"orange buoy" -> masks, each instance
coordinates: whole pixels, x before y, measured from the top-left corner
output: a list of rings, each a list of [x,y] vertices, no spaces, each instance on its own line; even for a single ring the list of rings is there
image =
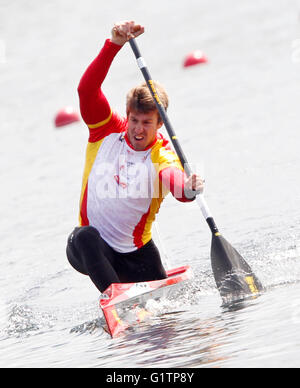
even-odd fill
[[[58,112],[55,118],[55,126],[58,127],[64,126],[81,120],[78,113],[71,107],[65,107]]]
[[[209,62],[207,58],[202,51],[198,50],[195,50],[187,55],[184,61],[184,67],[194,66],[193,65]]]

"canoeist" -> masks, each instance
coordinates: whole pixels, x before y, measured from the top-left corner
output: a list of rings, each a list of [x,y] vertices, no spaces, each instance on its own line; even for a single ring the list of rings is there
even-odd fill
[[[86,70],[78,86],[81,114],[89,129],[89,135],[80,203],[80,226],[76,227],[68,238],[67,255],[70,264],[78,271],[89,276],[101,293],[112,283],[148,281],[166,278],[166,273],[161,261],[160,254],[151,237],[152,224],[163,200],[170,191],[178,201],[189,202],[195,199],[195,195],[203,190],[203,181],[198,175],[194,174],[187,178],[180,162],[167,141],[158,131],[163,124],[152,96],[146,84],[135,87],[127,95],[126,109],[127,117],[122,117],[112,110],[102,90],[102,85],[114,58],[121,48],[130,39],[144,33],[144,27],[132,21],[116,23],[111,32],[111,38],[106,40],[99,54]],[[163,87],[155,82],[156,91],[166,110],[168,106],[168,97]]]

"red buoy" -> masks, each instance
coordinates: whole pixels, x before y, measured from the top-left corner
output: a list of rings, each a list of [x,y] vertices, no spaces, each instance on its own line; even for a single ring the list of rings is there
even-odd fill
[[[58,112],[55,118],[55,126],[58,127],[64,126],[81,120],[78,113],[71,107],[66,107],[64,108]]]
[[[184,61],[184,67],[194,66],[193,65],[209,62],[207,58],[202,51],[198,50],[195,50],[187,55]]]

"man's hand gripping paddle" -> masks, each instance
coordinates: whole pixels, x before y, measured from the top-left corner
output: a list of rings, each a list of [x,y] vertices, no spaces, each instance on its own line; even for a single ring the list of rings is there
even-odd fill
[[[229,243],[220,233],[213,218],[202,194],[197,194],[196,200],[207,222],[212,233],[211,254],[211,264],[216,284],[224,303],[243,298],[248,295],[255,295],[264,289],[259,280],[252,271],[250,267],[238,252]],[[129,42],[136,58],[137,62],[156,104],[156,105],[175,150],[188,177],[193,173],[189,165],[163,106],[156,91],[155,86],[149,72],[146,64],[140,52],[135,39],[133,37]]]

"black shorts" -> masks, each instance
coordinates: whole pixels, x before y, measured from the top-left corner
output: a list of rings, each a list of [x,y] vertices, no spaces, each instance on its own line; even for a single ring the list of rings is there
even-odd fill
[[[163,279],[167,277],[165,270],[162,264],[159,252],[153,240],[151,240],[141,248],[129,253],[119,253],[109,246],[101,237],[97,229],[90,226],[75,228],[68,239],[67,250],[67,256],[71,265],[79,272],[90,276],[97,288],[102,292],[112,283],[119,283],[138,282]]]

